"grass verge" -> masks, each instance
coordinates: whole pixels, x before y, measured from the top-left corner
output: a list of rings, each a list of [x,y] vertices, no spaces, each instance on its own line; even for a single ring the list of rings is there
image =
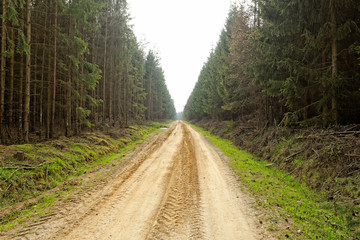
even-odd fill
[[[255,196],[258,205],[272,212],[277,212],[277,215],[272,215],[269,219],[271,222],[267,229],[271,231],[276,230],[280,221],[288,222],[293,227],[281,231],[277,234],[280,239],[325,239],[329,240],[334,239],[359,239],[346,226],[345,221],[345,217],[335,211],[331,203],[326,200],[322,194],[317,193],[310,189],[307,185],[297,182],[292,175],[279,170],[271,164],[252,155],[244,151],[240,150],[229,141],[213,135],[197,126],[191,125],[197,130],[209,139],[215,145],[228,157],[233,168],[238,175],[239,179],[249,192]]]
[[[168,126],[170,122],[164,123],[153,122],[149,125],[143,126],[134,126],[124,129],[119,129],[113,132],[109,135],[99,132],[91,132],[80,136],[49,141],[44,143],[6,146],[0,146],[0,232],[8,229],[24,221],[35,214],[41,216],[48,214],[46,211],[47,207],[53,203],[59,197],[71,192],[74,187],[80,183],[73,179],[86,173],[102,167],[115,161],[121,161],[124,155],[138,144],[156,132],[160,132],[162,127]],[[60,185],[60,190],[43,196],[43,193]],[[14,209],[13,206],[26,200],[26,204],[20,209]],[[33,201],[38,195],[40,199]]]

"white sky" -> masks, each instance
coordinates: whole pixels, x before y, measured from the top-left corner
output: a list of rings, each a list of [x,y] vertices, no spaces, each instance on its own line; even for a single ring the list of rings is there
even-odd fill
[[[146,49],[154,49],[158,54],[161,60],[161,64],[164,71],[167,85],[170,93],[175,102],[177,113],[182,111],[191,92],[197,80],[202,67],[210,53],[211,49],[215,47],[222,29],[224,26],[232,0],[128,0],[129,9],[132,19],[134,31],[139,40],[147,43]]]

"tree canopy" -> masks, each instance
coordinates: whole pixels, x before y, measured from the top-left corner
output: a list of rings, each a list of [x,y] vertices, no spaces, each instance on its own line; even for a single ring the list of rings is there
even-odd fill
[[[184,112],[185,117],[191,120],[209,118],[216,118],[222,120],[242,120],[261,126],[271,124],[276,124],[296,126],[325,126],[336,124],[360,123],[360,95],[359,54],[358,50],[360,35],[360,10],[358,2],[354,0],[339,1],[339,0],[306,1],[254,0],[252,7],[246,10],[243,5],[232,5],[227,20],[216,47],[211,53],[201,72],[197,83],[186,105]]]
[[[2,0],[0,6],[2,19],[1,28],[0,130],[1,143],[29,141],[29,137],[33,138],[48,138],[61,134],[70,135],[80,133],[85,127],[124,126],[144,120],[171,119],[176,115],[174,105],[166,86],[165,79],[158,60],[151,51],[147,56],[132,29],[126,0],[78,0],[74,1],[62,0]]]

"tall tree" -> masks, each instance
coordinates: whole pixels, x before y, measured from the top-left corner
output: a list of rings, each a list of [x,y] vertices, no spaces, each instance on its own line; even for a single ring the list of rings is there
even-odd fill
[[[4,128],[3,124],[5,108],[5,79],[6,75],[5,71],[6,61],[6,52],[5,54],[6,48],[6,42],[7,34],[6,26],[7,2],[8,1],[4,0],[2,2],[2,17],[1,46],[1,66],[0,71],[1,69],[0,80],[0,136],[1,141],[3,141],[4,136]]]
[[[31,73],[31,0],[27,0],[26,5],[26,42],[28,50],[28,52],[26,55],[26,66],[25,87],[25,93],[24,112],[24,138],[25,142],[29,142],[29,125],[30,103],[30,95]]]
[[[50,138],[53,137],[54,133],[55,120],[56,102],[56,86],[57,60],[57,31],[58,23],[57,25],[58,17],[58,0],[54,0],[54,21],[53,50],[53,77],[52,88],[53,88],[52,92],[51,111],[50,131],[49,136]]]
[[[326,126],[330,124],[356,122],[360,121],[359,94],[360,83],[358,74],[359,68],[355,48],[358,44],[360,33],[359,7],[355,0],[336,1],[338,0],[306,1],[254,0],[253,13],[245,13],[244,8],[240,6],[232,9],[216,48],[211,51],[209,59],[204,65],[196,85],[187,103],[184,114],[187,118],[194,119],[211,118],[230,119],[243,119],[248,122],[254,118],[259,125],[275,124],[308,126],[317,125]]]
[[[134,122],[144,120],[146,109],[145,105],[149,105],[149,119],[163,118],[172,114],[166,114],[174,105],[167,90],[163,73],[159,64],[153,65],[154,81],[148,86],[145,77],[146,60],[145,54],[132,29],[126,0],[84,0],[70,1],[48,0],[2,0],[1,46],[0,103],[0,128],[3,142],[16,142],[8,138],[17,136],[19,142],[31,140],[29,134],[38,133],[40,137],[51,138],[63,133],[68,136],[80,132],[84,128],[96,126],[101,127],[108,125],[126,126]],[[152,101],[146,101],[146,96],[150,96]],[[11,122],[18,118],[16,124]],[[146,87],[151,86],[151,91]]]

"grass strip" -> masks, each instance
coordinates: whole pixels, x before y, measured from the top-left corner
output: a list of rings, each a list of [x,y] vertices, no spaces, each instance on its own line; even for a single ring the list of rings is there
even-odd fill
[[[114,163],[114,161],[122,161],[123,156],[137,145],[153,134],[162,131],[162,128],[168,126],[170,122],[154,122],[149,125],[143,126],[132,126],[128,128],[126,134],[122,134],[119,138],[103,134],[98,132],[70,138],[64,138],[39,144],[34,144],[14,145],[5,147],[1,145],[3,152],[20,151],[24,151],[24,160],[20,162],[10,156],[0,162],[0,189],[2,194],[0,196],[0,209],[35,197],[40,195],[46,191],[52,189],[61,184],[64,184],[58,192],[41,197],[40,201],[33,203],[27,205],[25,209],[12,212],[12,213],[1,216],[0,221],[0,232],[8,229],[18,224],[35,215],[42,216],[48,214],[46,210],[58,197],[71,192],[78,183],[70,182],[66,183],[67,181],[108,164]]]
[[[238,175],[239,179],[243,184],[257,200],[257,204],[266,209],[272,210],[276,210],[281,218],[293,226],[294,230],[287,230],[283,231],[277,236],[281,239],[325,239],[329,240],[336,239],[358,239],[351,231],[346,228],[344,217],[337,213],[333,208],[330,202],[326,201],[321,193],[316,193],[307,186],[296,181],[294,177],[274,167],[270,163],[260,159],[249,153],[241,150],[232,144],[232,142],[213,135],[197,126],[191,125],[198,131],[206,137],[228,157],[233,168]],[[278,220],[272,217],[272,223],[267,230],[275,230]]]

